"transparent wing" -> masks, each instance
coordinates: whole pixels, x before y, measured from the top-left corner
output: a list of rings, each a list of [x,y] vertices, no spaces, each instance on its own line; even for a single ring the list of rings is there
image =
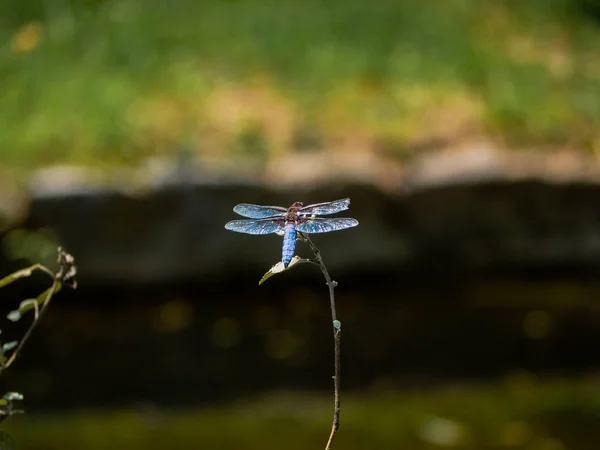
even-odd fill
[[[264,219],[260,220],[236,220],[228,222],[224,227],[228,230],[243,233],[257,235],[269,234],[278,232],[283,230],[284,220],[271,220]]]
[[[323,233],[340,230],[353,227],[358,225],[358,221],[356,219],[348,218],[334,218],[330,219],[318,218],[314,218],[301,223],[296,226],[297,231],[309,234],[319,233]]]
[[[339,200],[309,205],[302,208],[298,211],[299,214],[304,215],[322,215],[333,214],[345,210],[349,209],[350,199],[348,198]]]
[[[249,204],[239,204],[234,207],[233,211],[242,216],[254,219],[262,219],[275,216],[282,216],[286,214],[287,210],[286,208],[275,206],[264,206]]]

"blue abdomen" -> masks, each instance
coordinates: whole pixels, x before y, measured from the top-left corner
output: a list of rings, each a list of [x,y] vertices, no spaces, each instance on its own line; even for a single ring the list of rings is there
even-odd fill
[[[287,267],[294,255],[296,242],[296,230],[294,224],[287,224],[285,227],[283,240],[282,251],[282,261],[285,267]]]

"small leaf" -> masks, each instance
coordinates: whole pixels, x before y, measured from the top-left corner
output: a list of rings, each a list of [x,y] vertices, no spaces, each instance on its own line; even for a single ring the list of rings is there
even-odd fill
[[[292,263],[290,263],[286,268],[283,263],[284,262],[278,262],[277,264],[272,267],[270,271],[274,274],[280,273],[286,270]]]
[[[24,412],[22,409],[17,409],[13,402],[19,401],[23,401],[23,395],[17,392],[7,392],[0,400],[0,415],[3,415],[4,417],[9,416],[16,414],[20,414]],[[0,450],[5,448],[0,444]]]
[[[4,394],[2,398],[10,402],[15,401],[22,401],[24,397],[23,396],[21,393],[17,392],[8,392]]]
[[[9,351],[13,349],[18,346],[18,341],[12,341],[2,345],[2,351],[5,352]]]
[[[34,298],[23,300],[20,304],[18,310],[11,311],[7,316],[8,319],[12,321],[16,321],[20,320],[24,313],[34,308],[38,305],[46,301],[46,299],[49,289],[38,296],[38,298]]]
[[[261,285],[268,279],[272,276],[273,276],[274,272],[271,270],[270,270],[266,273],[265,273],[261,279],[258,284]]]
[[[47,289],[39,295],[37,297],[37,302],[40,307],[46,302],[48,298],[48,294],[52,291],[52,287]],[[62,287],[62,283],[58,282],[57,282],[54,290],[52,294],[54,295],[60,291]]]
[[[13,310],[7,314],[7,318],[12,321],[14,322],[19,321],[21,317],[21,312],[20,314],[19,310]]]
[[[36,299],[26,299],[21,302],[19,306],[19,311],[21,315],[31,309],[34,309],[37,304],[38,304],[38,300]]]
[[[294,256],[287,267],[284,266],[283,262],[279,262],[273,266],[271,268],[267,273],[265,273],[259,282],[259,285],[263,284],[265,281],[274,275],[285,271],[290,269],[294,266],[299,263],[306,262],[310,261],[303,259],[298,256]]]
[[[341,322],[338,320],[334,320],[333,323],[334,328],[338,331],[342,330],[341,329]]]
[[[34,270],[38,268],[38,264],[25,269],[22,269],[7,276],[1,279],[0,280],[0,287],[3,287],[18,280],[18,279],[31,276]]]

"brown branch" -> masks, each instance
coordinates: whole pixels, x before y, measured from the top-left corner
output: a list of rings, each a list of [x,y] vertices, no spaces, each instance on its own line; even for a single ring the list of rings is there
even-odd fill
[[[339,427],[340,407],[340,354],[341,332],[341,324],[338,319],[336,310],[334,290],[338,283],[332,280],[322,258],[320,251],[314,244],[306,234],[300,233],[302,241],[308,244],[312,251],[326,281],[329,291],[333,327],[334,347],[334,412],[331,432],[325,448],[325,450],[330,450],[334,437]]]

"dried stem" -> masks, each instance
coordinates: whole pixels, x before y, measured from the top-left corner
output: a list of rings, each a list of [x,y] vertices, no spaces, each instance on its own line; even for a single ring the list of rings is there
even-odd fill
[[[341,331],[341,324],[338,319],[336,310],[334,290],[338,283],[332,280],[326,267],[319,250],[305,233],[299,233],[303,241],[308,244],[312,251],[325,279],[329,289],[330,302],[333,328],[334,346],[334,412],[331,432],[325,448],[325,450],[330,450],[334,437],[339,427],[340,407],[340,353]]]

